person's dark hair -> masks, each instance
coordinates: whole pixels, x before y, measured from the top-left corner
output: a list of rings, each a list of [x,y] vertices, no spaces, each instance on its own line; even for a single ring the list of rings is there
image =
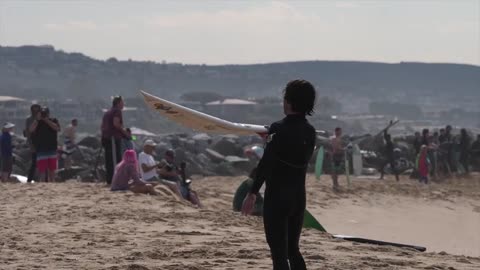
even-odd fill
[[[123,102],[123,100],[122,96],[116,96],[113,98],[112,105],[114,107],[116,107],[122,100]]]
[[[131,129],[130,128],[126,128],[125,130],[130,133],[131,133]]]
[[[434,137],[438,137],[439,135],[439,134],[436,130],[433,134]]]
[[[166,149],[165,156],[168,156],[173,158],[175,156],[175,152],[171,149],[168,149],[167,151]]]
[[[42,107],[40,110],[42,117],[48,117],[50,114],[49,108],[45,106],[46,107]]]
[[[42,107],[38,104],[32,104],[30,108],[31,113],[33,113],[35,109],[40,110],[41,108]]]
[[[446,127],[446,131],[451,131],[452,129],[451,125],[447,125]]]
[[[460,131],[461,135],[463,136],[467,136],[467,130],[464,128],[463,127]]]
[[[295,80],[288,82],[284,91],[284,98],[291,106],[293,112],[302,113],[306,115],[311,115],[314,113],[314,109],[316,97],[316,92],[314,86],[309,82],[305,80]]]
[[[429,129],[423,129],[422,132],[423,137],[424,136],[428,134],[429,133]]]
[[[335,132],[341,131],[343,129],[340,127],[336,127],[335,130]]]

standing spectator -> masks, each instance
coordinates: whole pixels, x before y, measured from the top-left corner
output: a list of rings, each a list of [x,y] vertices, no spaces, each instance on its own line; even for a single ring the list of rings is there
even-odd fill
[[[381,172],[380,180],[383,180],[384,176],[384,169],[389,163],[393,174],[395,175],[396,181],[399,181],[399,176],[395,166],[394,145],[392,141],[391,136],[392,135],[388,134],[388,129],[384,131],[385,147],[383,161],[380,168],[380,174]]]
[[[72,157],[71,157],[75,150],[77,146],[76,145],[76,129],[78,125],[78,120],[74,118],[64,131],[64,152],[66,156],[65,159],[65,169],[70,169],[72,165]]]
[[[451,125],[447,125],[445,129],[444,143],[447,145],[447,160],[450,170],[451,174],[457,172],[457,166],[455,159],[454,142],[453,137],[451,133],[452,129]]]
[[[436,146],[438,146],[440,144],[439,139],[439,134],[436,130],[433,134],[431,142],[432,143]]]
[[[477,136],[476,141],[473,142],[471,148],[470,152],[473,159],[473,164],[477,169],[480,168],[480,134],[478,135]]]
[[[12,170],[13,164],[13,149],[11,133],[15,125],[11,123],[5,123],[2,129],[2,134],[0,142],[1,154],[1,178],[2,182],[7,182],[10,178]]]
[[[332,147],[330,152],[332,168],[332,174],[331,174],[333,185],[333,190],[338,192],[339,188],[338,179],[338,175],[342,172],[344,167],[344,163],[345,153],[342,140],[342,130],[339,126],[335,130],[335,135],[330,138],[330,142]]]
[[[424,129],[423,128],[422,133],[421,145],[426,145],[428,148],[430,145],[429,129]]]
[[[439,140],[439,144],[441,144],[445,142],[446,140],[446,133],[445,129],[441,128],[443,129],[440,129]]]
[[[58,133],[60,130],[60,126],[58,120],[54,118],[50,118],[49,108],[45,107],[41,109],[31,127],[30,131],[32,134],[32,140],[36,150],[37,156],[37,167],[40,177],[46,173],[45,181],[50,182],[55,182],[55,172],[57,168],[57,163]]]
[[[429,166],[428,152],[428,148],[426,145],[422,145],[421,148],[419,155],[418,153],[417,162],[417,168],[419,176],[419,179],[420,183],[425,182],[423,183],[428,184]]]
[[[126,130],[128,137],[122,139],[122,153],[123,153],[127,150],[136,150],[134,149],[132,133],[130,128],[126,128]]]
[[[463,165],[464,171],[465,169],[465,174],[469,174],[469,164],[470,144],[470,138],[466,130],[466,129],[463,128],[461,129],[459,147],[460,153],[459,162],[462,167]]]
[[[128,134],[123,126],[123,122],[122,111],[124,107],[124,103],[121,96],[116,96],[113,100],[111,109],[106,112],[103,117],[102,122],[101,128],[102,138],[102,145],[105,151],[106,180],[108,185],[111,185],[113,175],[115,166],[120,162],[122,157],[121,148],[123,138],[129,138]]]
[[[34,145],[32,142],[32,138],[30,130],[31,130],[31,127],[35,121],[37,115],[40,111],[41,107],[39,104],[34,104],[30,107],[31,115],[26,119],[25,124],[25,128],[23,134],[27,139],[27,142],[29,146],[31,153],[31,162],[27,182],[31,182],[35,176],[36,170],[36,165],[37,159],[36,150]]]
[[[421,138],[420,132],[415,132],[415,136],[413,144],[415,151],[416,155],[418,155],[420,151],[422,145],[421,140],[422,142],[422,136]]]

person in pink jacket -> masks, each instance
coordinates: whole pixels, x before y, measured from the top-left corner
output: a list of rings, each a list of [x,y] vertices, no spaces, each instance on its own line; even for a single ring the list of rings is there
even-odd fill
[[[140,176],[137,158],[134,150],[128,150],[124,152],[122,161],[116,166],[113,177],[111,187],[111,191],[125,191],[129,190],[135,193],[139,193],[155,195],[157,194],[154,189],[153,185],[140,180]]]

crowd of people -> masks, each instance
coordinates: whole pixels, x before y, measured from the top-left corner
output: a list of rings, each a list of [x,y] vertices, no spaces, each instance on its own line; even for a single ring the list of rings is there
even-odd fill
[[[107,185],[114,191],[131,191],[137,193],[156,195],[155,187],[159,185],[166,187],[180,198],[187,200],[196,206],[201,207],[201,204],[197,194],[190,186],[190,180],[186,178],[186,163],[177,164],[175,158],[175,154],[173,150],[167,150],[164,155],[164,159],[159,162],[155,161],[153,154],[157,144],[152,140],[145,140],[143,147],[143,151],[137,154],[133,148],[131,130],[124,127],[123,122],[122,111],[124,107],[124,102],[121,96],[118,96],[113,99],[111,108],[104,114],[101,127],[102,145],[105,155],[106,179]]]
[[[411,178],[415,178],[421,183],[428,184],[430,179],[448,178],[454,175],[459,176],[467,176],[471,170],[472,164],[480,165],[480,135],[477,135],[476,140],[472,142],[472,140],[466,129],[462,128],[458,134],[454,135],[452,126],[448,125],[431,134],[429,129],[423,129],[422,132],[415,132],[413,141],[411,145],[415,152],[411,160],[414,164],[413,172],[411,174]],[[327,156],[331,165],[331,175],[334,190],[338,190],[338,174],[345,170],[345,163],[346,147],[342,139],[342,129],[338,126],[334,132],[327,149]],[[380,152],[380,161],[377,168],[380,174],[380,179],[383,180],[387,166],[390,166],[390,171],[395,177],[398,182],[400,173],[396,160],[400,157],[400,150],[396,145],[389,132],[387,127],[383,132],[383,146]]]
[[[101,141],[105,155],[106,183],[114,190],[121,190],[128,189],[138,193],[155,194],[155,186],[160,184],[165,186],[179,197],[189,200],[196,205],[200,205],[198,196],[190,187],[185,175],[185,166],[179,166],[175,162],[175,153],[171,150],[166,151],[163,159],[159,162],[155,161],[153,154],[157,145],[151,139],[145,142],[142,152],[137,154],[134,149],[131,130],[123,126],[122,111],[125,105],[121,96],[113,98],[112,106],[103,116],[101,128]],[[414,161],[415,167],[411,176],[423,183],[428,183],[430,178],[437,179],[443,176],[464,175],[469,173],[472,159],[480,162],[480,134],[473,143],[466,129],[461,129],[458,135],[452,134],[452,127],[449,125],[431,134],[427,128],[415,133],[412,146],[415,151]],[[50,116],[49,108],[34,104],[31,108],[31,115],[26,119],[24,133],[31,152],[31,164],[28,176],[28,182],[34,180],[40,182],[54,182],[59,158],[63,158],[64,168],[68,170],[72,167],[72,154],[77,150],[76,137],[77,119],[72,119],[63,132],[63,146],[59,146],[58,135],[61,130],[59,122],[56,118]],[[342,141],[342,129],[338,126],[330,140],[331,147],[326,151],[332,165],[331,175],[334,189],[338,191],[338,176],[345,168],[345,153],[346,147]],[[14,161],[12,139],[11,134],[15,125],[11,123],[5,123],[2,128],[1,145],[1,181],[7,181],[11,174]],[[381,161],[378,168],[380,179],[384,178],[386,166],[390,166],[390,171],[399,182],[399,172],[395,162],[398,157],[396,145],[386,128],[383,133],[384,146],[381,152]],[[132,164],[137,164],[134,171],[129,170]],[[132,150],[136,157],[132,159]]]

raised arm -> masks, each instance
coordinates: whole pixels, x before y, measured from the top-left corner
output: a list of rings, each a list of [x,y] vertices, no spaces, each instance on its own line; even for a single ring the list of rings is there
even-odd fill
[[[258,194],[258,193],[266,178],[270,173],[272,169],[273,164],[275,160],[275,154],[276,150],[279,146],[278,145],[278,138],[275,137],[277,130],[275,125],[272,125],[269,130],[269,134],[267,138],[267,141],[264,153],[257,167],[257,170],[252,187],[250,191],[251,194]]]
[[[58,121],[54,120],[53,121],[47,118],[44,118],[43,121],[44,121],[53,129],[57,132],[61,131],[60,130],[60,127],[58,123]]]

